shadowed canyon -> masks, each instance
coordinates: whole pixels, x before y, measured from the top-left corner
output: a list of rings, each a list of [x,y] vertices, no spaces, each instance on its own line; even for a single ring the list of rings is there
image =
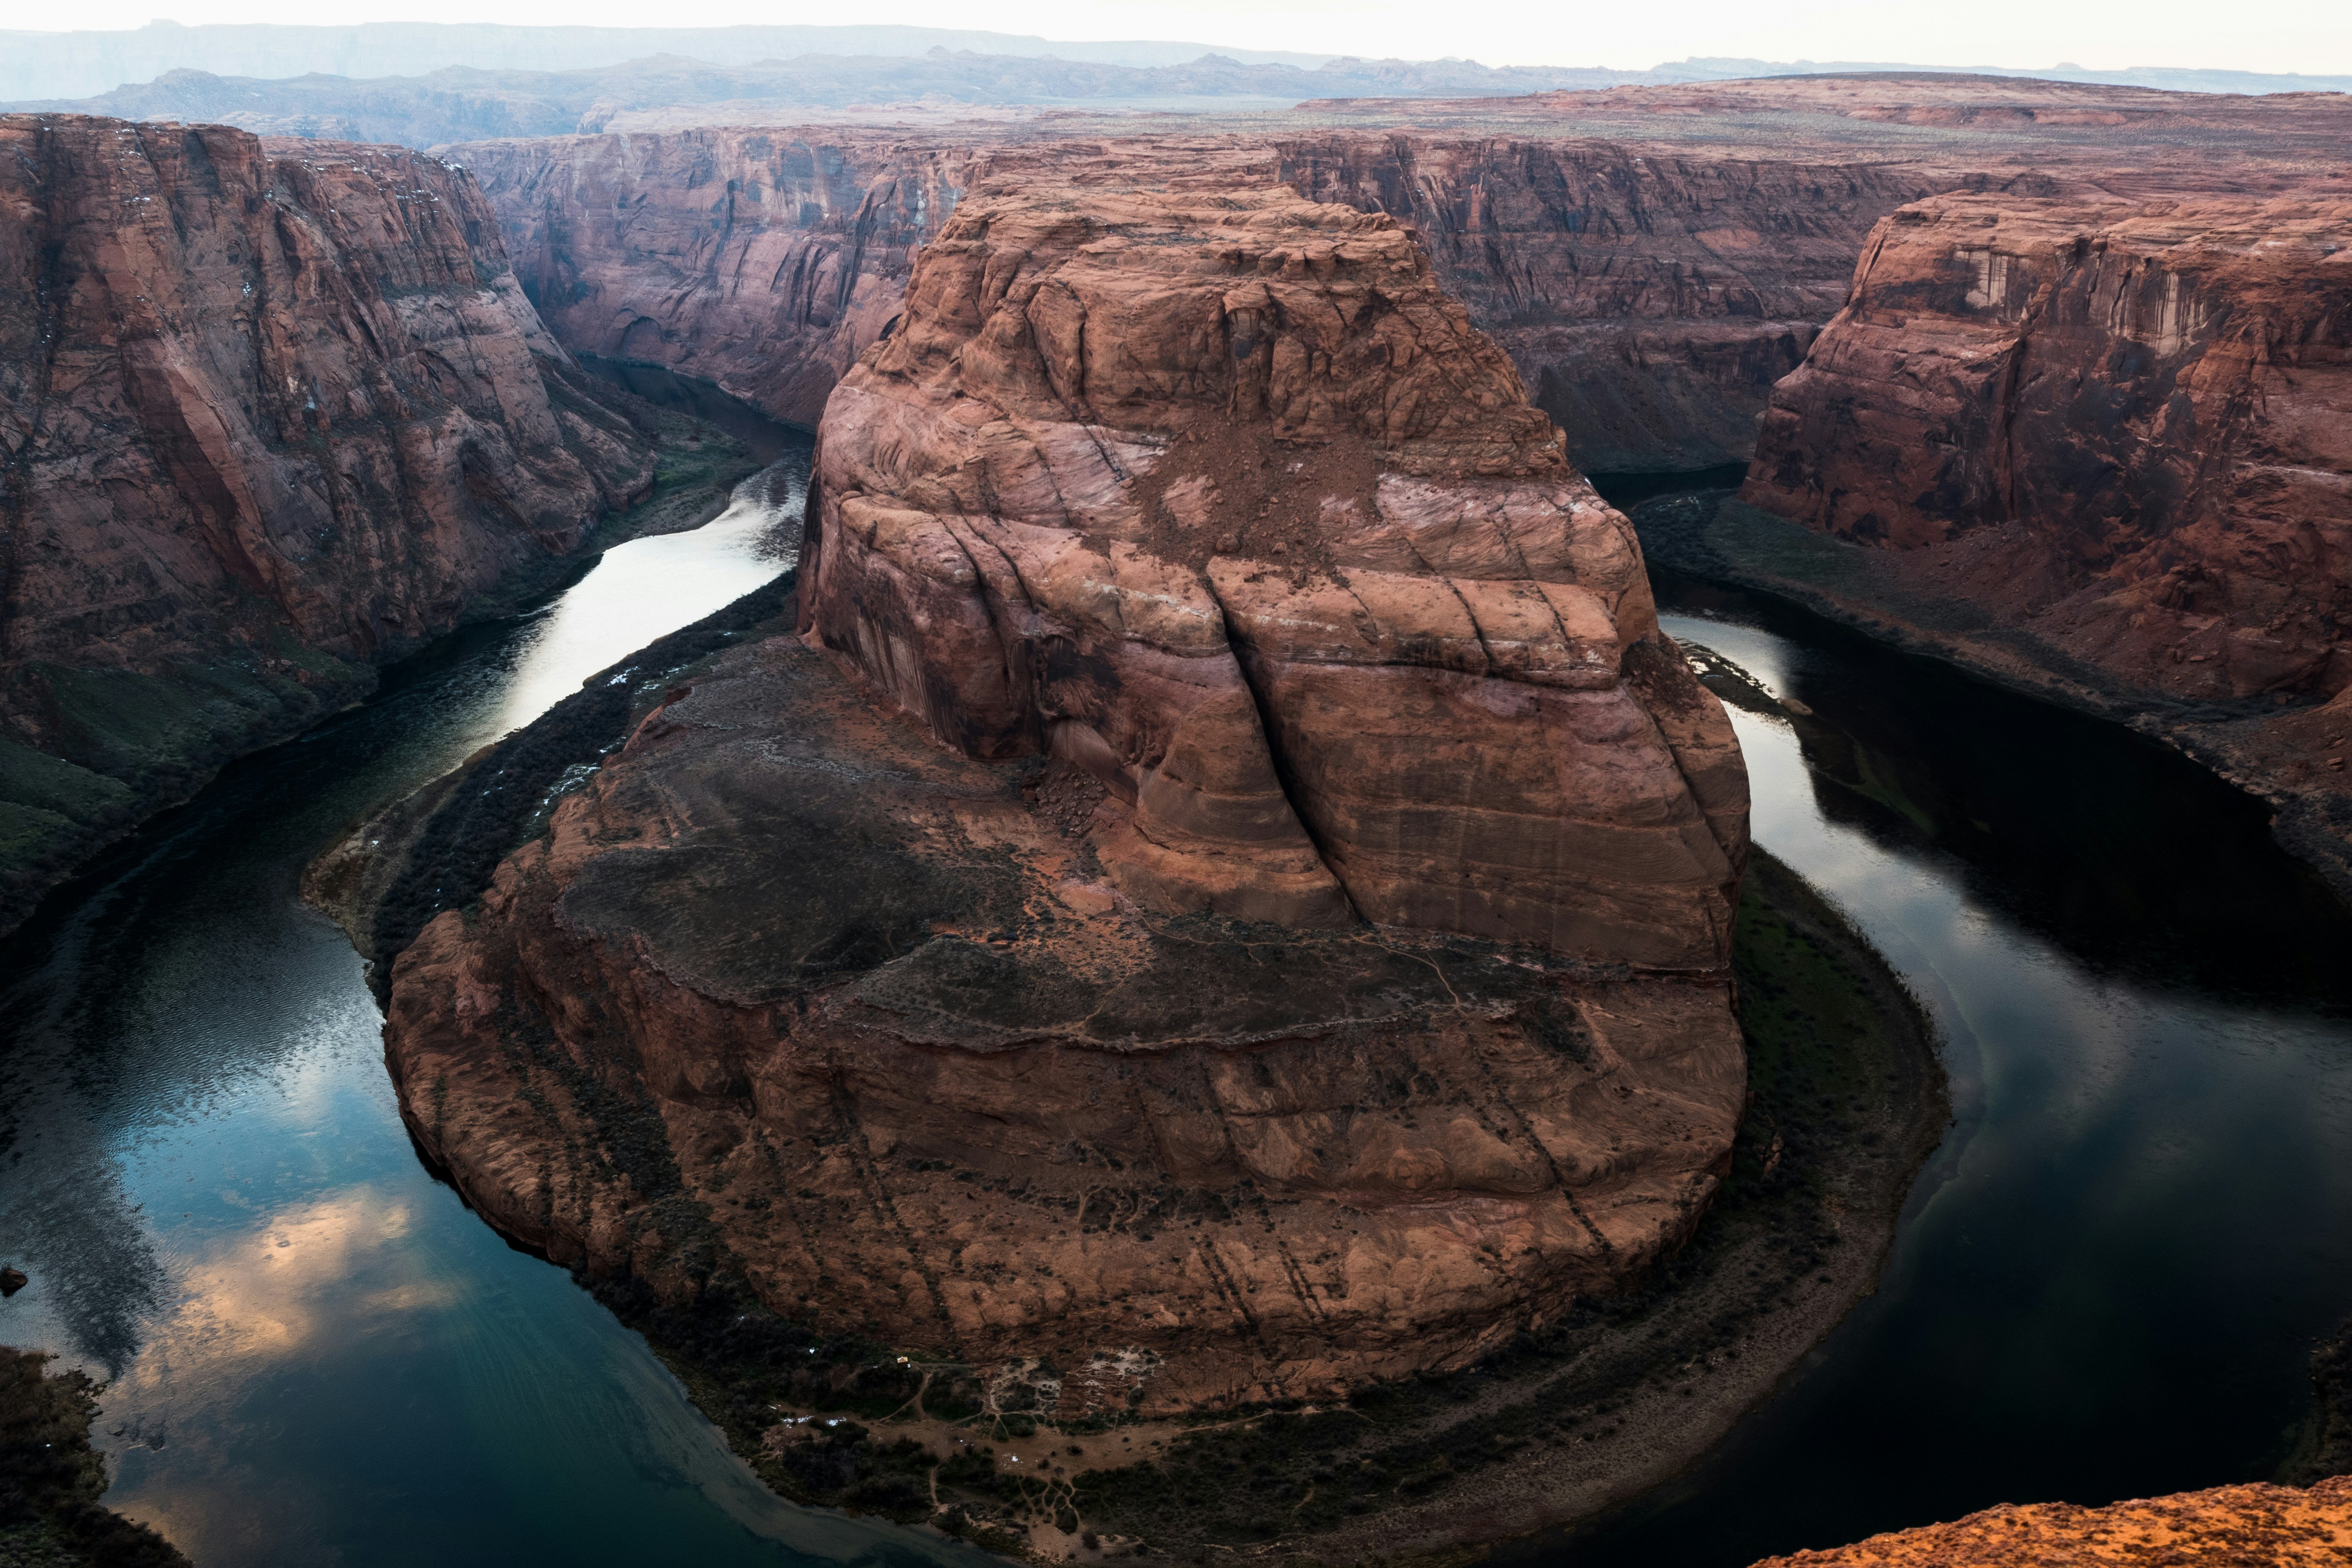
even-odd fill
[[[0,114],[0,393],[8,526],[0,652],[5,1244],[16,1378],[0,1436],[47,1479],[0,1505],[0,1543],[68,1561],[375,1562],[396,1535],[449,1563],[691,1550],[709,1562],[1183,1559],[1718,1563],[2331,1562],[2345,1550],[2352,1210],[2352,789],[2343,773],[2352,711],[2352,100],[1915,72],[1594,82],[1445,62],[1061,60],[946,52],[381,79],[162,79],[82,112]],[[351,1447],[294,1444],[350,1396],[424,1380]],[[375,1471],[407,1502],[348,1504]]]

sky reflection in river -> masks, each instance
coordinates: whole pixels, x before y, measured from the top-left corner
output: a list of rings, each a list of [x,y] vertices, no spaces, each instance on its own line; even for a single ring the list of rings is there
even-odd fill
[[[755,1480],[646,1349],[561,1270],[510,1248],[420,1164],[399,1121],[361,963],[339,931],[295,897],[301,864],[350,822],[535,715],[598,669],[768,580],[782,565],[756,545],[805,482],[807,443],[705,531],[622,545],[538,616],[468,631],[390,673],[379,699],[296,742],[235,764],[196,801],[109,856],[0,951],[0,1236],[34,1283],[0,1308],[0,1342],[49,1349],[116,1379],[105,1396],[98,1439],[117,1459],[110,1504],[158,1526],[201,1564],[275,1565],[918,1563],[972,1555],[916,1533],[790,1508]]]

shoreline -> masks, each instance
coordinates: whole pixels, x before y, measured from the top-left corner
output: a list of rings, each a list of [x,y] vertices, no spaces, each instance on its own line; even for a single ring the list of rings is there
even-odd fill
[[[518,563],[467,604],[450,624],[373,663],[361,665],[306,648],[269,660],[249,651],[207,666],[204,678],[215,695],[235,687],[257,696],[242,736],[191,748],[137,781],[92,774],[121,793],[104,792],[110,805],[86,822],[61,815],[74,831],[53,832],[47,845],[0,878],[0,941],[34,921],[53,893],[84,875],[105,852],[163,815],[195,799],[230,763],[297,739],[377,693],[383,672],[464,628],[520,614],[583,576],[611,548],[632,540],[698,528],[724,511],[738,483],[760,470],[741,443],[693,416],[645,403],[640,413],[654,432],[657,472],[648,489],[629,506],[605,513],[577,547],[562,554]],[[0,759],[0,804],[23,810],[17,793],[55,805],[88,784],[72,777],[87,769],[14,745]]]
[[[1649,563],[1685,576],[1763,595],[1906,654],[1937,660],[2003,689],[2121,726],[2171,749],[2271,808],[2273,837],[2346,901],[2352,904],[2352,798],[2341,772],[2330,775],[2339,787],[2297,788],[2282,776],[2325,751],[2278,732],[2285,724],[2318,718],[2321,708],[2263,709],[2252,703],[2200,704],[2128,688],[2099,669],[1996,619],[1993,613],[1969,601],[1930,595],[1895,580],[1879,552],[1838,542],[1738,500],[1733,490],[1690,490],[1642,500],[1628,510]]]

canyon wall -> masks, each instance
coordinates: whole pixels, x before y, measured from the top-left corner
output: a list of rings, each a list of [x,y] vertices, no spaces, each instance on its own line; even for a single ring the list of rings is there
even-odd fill
[[[952,210],[977,150],[953,137],[918,141],[881,130],[715,130],[482,142],[442,150],[472,174],[499,212],[523,289],[558,338],[576,352],[659,365],[714,382],[781,419],[814,429],[834,384],[898,310],[914,253]]]
[[[963,186],[1006,159],[1100,156],[1114,146],[1147,161],[1165,147],[1202,148],[1311,198],[1390,214],[1417,228],[1447,287],[1511,355],[1538,404],[1568,432],[1570,458],[1588,469],[1682,469],[1745,459],[1769,386],[1800,362],[1819,327],[1840,306],[1862,238],[1886,211],[1937,187],[1919,167],[1882,162],[1814,163],[1654,155],[1611,142],[1354,133],[1252,138],[1184,136],[1126,142],[1030,136],[970,127],[928,134],[845,130],[719,130],[475,143],[445,151],[474,171],[498,207],[528,291],[560,338],[580,352],[645,360],[718,381],[783,418],[813,426],[831,385],[898,310],[914,251],[948,218]]]
[[[1570,458],[1590,471],[1696,469],[1746,459],[1770,386],[1801,363],[1821,326],[1843,304],[1853,259],[1873,225],[1895,207],[1936,189],[1937,176],[1912,163],[1778,161],[1697,156],[1587,140],[1345,133],[1281,142],[1280,177],[1307,196],[1392,214],[1416,227],[1451,291],[1512,356],[1538,405],[1568,434]]]
[[[1746,1083],[1726,965],[1746,841],[1746,780],[1727,718],[1660,630],[1630,527],[1581,480],[1498,347],[1474,329],[1403,225],[1263,184],[1253,158],[1161,149],[979,178],[916,263],[899,321],[834,392],[821,428],[793,636],[748,643],[680,680],[535,841],[504,861],[474,918],[436,917],[395,963],[386,1045],[410,1127],[486,1215],[553,1255],[684,1301],[740,1280],[784,1320],[968,1361],[988,1380],[1030,1378],[1059,1417],[1309,1396],[1464,1361],[1654,1267],[1688,1237],[1726,1169]]]
[[[1822,531],[1907,554],[1910,573],[1976,599],[2126,686],[2208,701],[2336,692],[2352,681],[2352,202],[2337,196],[2142,202],[1948,196],[1903,208],[1874,232],[1854,274],[1853,295],[1801,369],[1776,389],[1743,500]]]
[[[0,422],[7,528],[0,626],[0,788],[8,889],[0,924],[14,924],[37,889],[107,833],[189,789],[228,756],[281,736],[368,689],[370,667],[453,625],[467,603],[514,568],[572,550],[601,514],[651,485],[647,439],[604,403],[541,324],[508,266],[495,216],[472,182],[422,153],[312,143],[279,157],[240,131],[149,127],[76,116],[0,116]]]

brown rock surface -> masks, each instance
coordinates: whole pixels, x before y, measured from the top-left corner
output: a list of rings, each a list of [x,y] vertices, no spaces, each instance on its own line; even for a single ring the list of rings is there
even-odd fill
[[[1630,528],[1562,460],[1558,434],[1527,402],[1508,362],[1442,290],[1413,235],[1397,223],[1249,184],[1247,170],[1204,191],[1057,185],[1025,171],[971,193],[918,264],[903,327],[841,384],[826,411],[803,552],[803,624],[949,744],[979,757],[1049,752],[1090,771],[1132,815],[1100,849],[1115,880],[1145,903],[1306,925],[1372,919],[1656,966],[1708,969],[1721,963],[1745,832],[1746,786],[1727,725],[1660,633]],[[1102,178],[1133,180],[1134,160],[1120,156]]]
[[[1392,220],[1303,202],[1196,154],[1153,172],[1125,165],[973,189],[916,268],[904,322],[835,393],[823,431],[801,616],[830,656],[782,637],[738,650],[651,716],[539,840],[506,861],[476,917],[441,916],[397,962],[386,1042],[411,1127],[500,1226],[600,1271],[632,1270],[675,1298],[730,1268],[788,1317],[988,1363],[1049,1357],[1069,1416],[1096,1400],[1161,1411],[1321,1391],[1465,1360],[1677,1247],[1715,1190],[1745,1091],[1724,971],[1746,794],[1727,721],[1659,633],[1627,527],[1569,468],[1501,354],[1436,288],[1427,259]]]
[[[898,311],[913,254],[954,208],[972,152],[974,132],[961,128],[917,140],[891,131],[806,127],[772,131],[713,129],[487,142],[440,150],[476,176],[498,210],[523,286],[557,337],[577,352],[657,364],[712,381],[784,420],[814,428],[833,385]]]
[[[1665,154],[1609,142],[1343,133],[1107,141],[1073,132],[972,124],[920,133],[851,129],[703,130],[473,143],[443,151],[475,172],[498,206],[526,287],[558,336],[578,351],[651,362],[713,379],[785,419],[814,426],[831,385],[898,310],[914,249],[946,222],[963,189],[987,171],[1040,158],[1157,157],[1170,145],[1212,148],[1316,199],[1387,212],[1417,227],[1445,285],[1510,353],[1540,405],[1570,432],[1571,459],[1599,468],[1682,468],[1745,458],[1765,396],[1839,305],[1863,237],[1884,213],[1937,186],[1917,168],[1853,161],[1830,164]]]
[[[1446,286],[1512,356],[1537,401],[1570,434],[1570,458],[1589,470],[1675,470],[1745,459],[1768,394],[1839,306],[1870,226],[1905,202],[1948,189],[2052,194],[2078,184],[2116,200],[2200,192],[2261,195],[2341,179],[2352,100],[2332,93],[2241,97],[1939,74],[1783,79],[1464,100],[1319,100],[1286,115],[1168,117],[1179,139],[1253,157],[1305,195],[1390,213],[1419,228]],[[782,416],[813,426],[826,391],[896,312],[913,253],[994,157],[1153,146],[1104,118],[1065,114],[1020,123],[935,121],[928,129],[704,129],[471,143],[447,151],[477,172],[499,208],[528,288],[560,338],[584,352],[645,359],[716,379]]]
[[[1873,224],[1895,206],[1937,189],[1938,177],[1913,164],[1856,160],[1821,163],[1700,155],[1596,140],[1336,133],[1280,142],[1282,177],[1307,196],[1391,214],[1412,224],[1429,247],[1445,286],[1514,358],[1536,401],[1569,436],[1570,458],[1591,471],[1694,469],[1746,459],[1769,387],[1801,363],[1821,325],[1843,304],[1853,258]]]
[[[0,442],[5,459],[6,598],[0,609],[0,835],[13,882],[8,923],[25,895],[103,831],[180,792],[229,755],[275,738],[366,689],[367,666],[452,625],[465,605],[510,569],[571,550],[603,511],[651,483],[646,440],[595,398],[520,294],[479,191],[434,159],[400,150],[308,143],[281,158],[239,131],[153,127],[70,116],[6,116],[0,120]]]
[[[1872,546],[1868,587],[1834,594],[1853,611],[1917,627],[1965,660],[2156,729],[2283,807],[2282,837],[2352,890],[2352,805],[2339,764],[2352,685],[2352,195],[2326,195],[2114,201],[2087,191],[2050,200],[1952,195],[1907,206],[1880,226],[1856,270],[1853,297],[1799,371],[1776,388],[1742,500],[1822,532]]]
[[[2139,1568],[2144,1565],[2196,1563],[2201,1568],[2328,1568],[2352,1558],[2352,1478],[2336,1478],[2303,1489],[2263,1484],[2231,1486],[2089,1509],[2061,1503],[1999,1507],[1948,1523],[1875,1536],[1853,1546],[1768,1558],[1754,1568]]]
[[[1879,227],[1856,270],[1852,298],[1802,368],[1776,389],[1744,500],[1826,532],[1906,552],[1910,571],[1990,603],[2057,647],[2132,685],[2199,700],[2336,691],[2352,680],[2352,650],[2337,631],[2352,609],[2352,197],[2111,203],[1949,195],[1906,207]]]

